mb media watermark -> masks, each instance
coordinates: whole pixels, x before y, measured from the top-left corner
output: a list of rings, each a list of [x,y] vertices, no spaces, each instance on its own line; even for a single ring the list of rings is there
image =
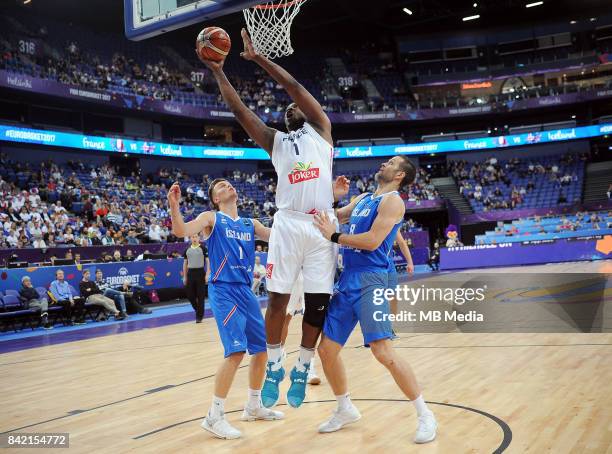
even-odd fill
[[[537,332],[612,332],[612,275],[608,273],[531,273],[526,269],[518,272],[508,273],[456,273],[432,276],[414,281],[410,279],[390,287],[387,275],[365,272],[360,278],[360,323],[363,331],[377,334],[389,332],[392,328],[397,332],[441,333],[446,332],[487,332],[492,333]]]
[[[383,321],[398,322],[418,322],[438,322],[442,321],[463,322],[484,321],[484,316],[483,314],[473,310],[465,314],[454,311],[441,311],[437,310],[423,311],[409,311],[403,310],[396,313],[386,313],[383,311],[375,311],[373,315],[373,320],[379,322]]]

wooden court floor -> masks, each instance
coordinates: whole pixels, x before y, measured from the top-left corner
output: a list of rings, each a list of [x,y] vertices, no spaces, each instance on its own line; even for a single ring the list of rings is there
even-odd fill
[[[406,401],[384,369],[361,344],[361,334],[355,331],[343,353],[349,376],[350,392],[363,417],[359,422],[336,433],[320,435],[315,430],[336,406],[325,378],[320,386],[310,387],[305,405],[296,410],[281,406],[287,415],[284,421],[244,423],[238,420],[246,395],[247,368],[240,369],[226,405],[229,420],[244,432],[244,439],[231,441],[217,440],[199,427],[210,402],[214,376],[222,352],[212,319],[200,325],[185,323],[0,355],[1,412],[0,432],[70,432],[70,453],[107,453],[147,452],[182,453],[398,452],[417,453],[511,452],[556,453],[582,452],[601,453],[612,452],[612,334],[405,334],[393,344],[414,369],[439,422],[438,439],[423,447],[412,444],[416,420],[412,405]],[[291,328],[288,344],[290,353],[297,351],[299,326],[296,322]],[[290,367],[297,354],[288,356]]]

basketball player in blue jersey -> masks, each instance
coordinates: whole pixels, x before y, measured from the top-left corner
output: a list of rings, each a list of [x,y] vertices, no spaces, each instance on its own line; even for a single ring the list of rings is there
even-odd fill
[[[335,226],[325,213],[315,216],[315,223],[326,239],[345,246],[344,259],[344,268],[331,301],[324,325],[322,338],[318,349],[325,374],[337,398],[338,407],[331,418],[319,426],[319,432],[324,433],[337,431],[347,424],[356,422],[362,417],[349,398],[345,369],[339,355],[341,350],[359,321],[365,344],[369,344],[374,357],[387,368],[402,391],[414,403],[418,417],[418,424],[415,443],[431,442],[436,436],[437,423],[433,414],[424,401],[414,374],[408,364],[394,350],[391,343],[392,331],[391,323],[387,318],[375,316],[375,312],[389,314],[388,300],[381,303],[374,297],[389,287],[389,254],[405,213],[405,205],[398,192],[413,182],[416,174],[416,168],[406,156],[396,156],[381,165],[380,170],[376,173],[377,189],[373,194],[364,194],[356,198],[347,206],[337,210],[338,221],[350,223],[349,234],[336,233]]]
[[[331,122],[318,101],[292,76],[284,69],[256,51],[246,30],[242,30],[244,50],[241,55],[244,59],[254,62],[285,89],[292,101],[285,111],[286,134],[268,126],[244,104],[223,71],[223,62],[203,61],[212,72],[224,101],[251,139],[269,154],[278,178],[275,202],[277,208],[271,233],[266,268],[266,284],[269,295],[265,318],[268,360],[265,384],[261,394],[265,407],[273,407],[279,399],[279,384],[286,377],[283,365],[281,338],[291,291],[299,275],[304,277],[304,311],[300,351],[295,366],[288,375],[291,381],[287,394],[287,402],[293,407],[299,407],[305,399],[307,379],[315,348],[320,335],[333,288],[337,259],[337,247],[324,239],[312,223],[316,212],[326,212],[332,217],[336,189],[348,193],[348,179],[341,177],[334,182],[332,170],[334,153]]]
[[[411,276],[414,272],[414,267],[412,257],[406,241],[402,235],[400,230],[398,230],[396,236],[395,241],[393,246],[397,244],[401,253],[407,261],[406,272]],[[388,254],[389,263],[389,267],[388,271],[389,275],[389,288],[396,288],[399,283],[397,270],[396,269],[394,259],[393,247],[392,247]],[[394,297],[389,303],[390,305],[390,310],[392,314],[397,314],[397,309],[398,301]],[[393,329],[392,334],[392,340],[395,340],[399,338]]]
[[[202,232],[207,239],[210,263],[209,298],[224,350],[225,359],[216,373],[214,395],[210,409],[201,426],[219,438],[233,439],[241,437],[241,432],[229,424],[224,415],[224,403],[238,368],[247,350],[251,354],[248,398],[241,419],[245,421],[283,419],[283,413],[266,408],[262,405],[261,394],[267,364],[265,325],[259,304],[251,290],[255,252],[254,236],[267,242],[271,230],[256,220],[239,217],[237,209],[237,192],[226,179],[215,179],[209,186],[209,198],[215,210],[201,213],[195,220],[185,223],[180,212],[181,190],[176,182],[169,190],[168,197],[172,221],[172,231],[178,237],[185,237]]]

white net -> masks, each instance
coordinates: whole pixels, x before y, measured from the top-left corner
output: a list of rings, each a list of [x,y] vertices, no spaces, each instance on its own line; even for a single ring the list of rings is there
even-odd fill
[[[302,5],[306,0],[279,0],[265,3],[243,10],[244,15],[248,31],[254,46],[257,52],[271,59],[290,55],[294,52],[291,43],[290,31],[291,25],[295,17],[298,13]]]

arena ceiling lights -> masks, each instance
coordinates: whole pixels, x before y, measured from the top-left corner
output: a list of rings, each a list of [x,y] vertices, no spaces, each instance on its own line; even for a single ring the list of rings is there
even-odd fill
[[[404,6],[403,10],[406,14],[410,15],[414,14],[413,13],[409,8],[405,7]]]
[[[538,2],[529,3],[524,6],[527,8],[529,8],[543,5],[544,2],[542,1],[536,1]]]
[[[478,14],[474,15],[461,18],[463,19],[461,20],[465,22],[468,21],[475,20],[480,18],[480,15]]]

